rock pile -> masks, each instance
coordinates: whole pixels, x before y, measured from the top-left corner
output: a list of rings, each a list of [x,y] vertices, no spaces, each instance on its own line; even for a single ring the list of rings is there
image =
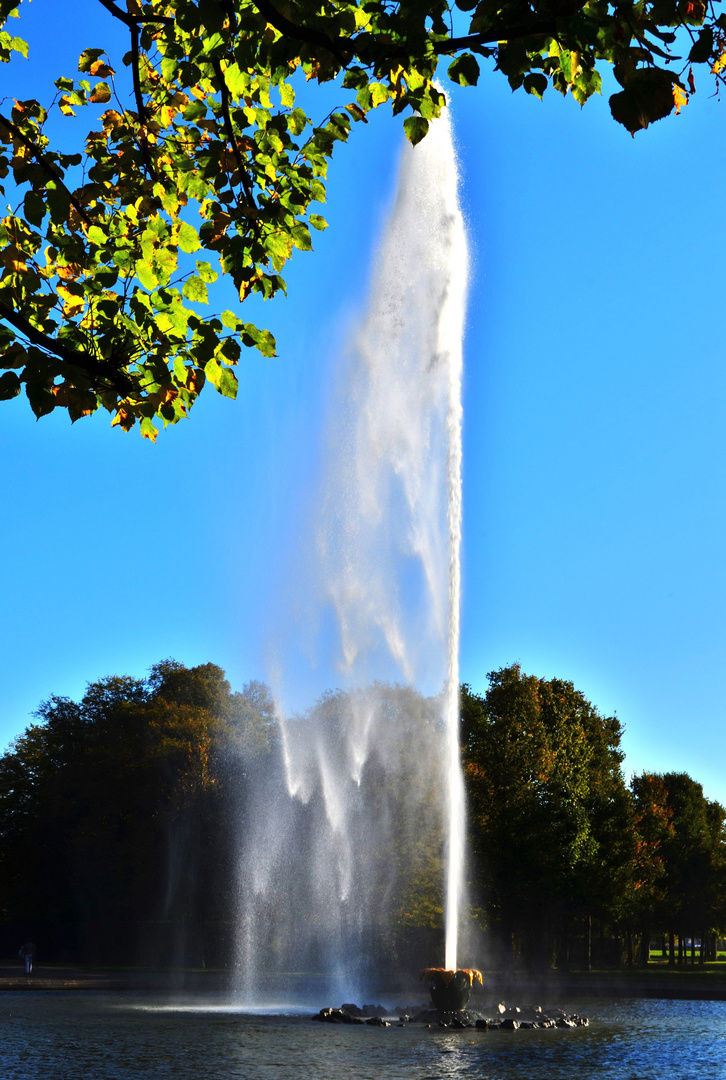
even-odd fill
[[[577,1013],[568,1014],[559,1008],[528,1005],[522,1007],[512,1006],[500,1001],[481,1010],[466,1010],[456,1013],[442,1015],[434,1009],[419,1006],[396,1006],[393,1015],[398,1015],[398,1027],[410,1023],[455,1029],[474,1028],[482,1030],[497,1030],[514,1031],[520,1029],[574,1028],[590,1025],[588,1018]],[[319,1022],[367,1025],[381,1027],[391,1026],[387,1011],[380,1005],[365,1005],[361,1007],[348,1003],[338,1008],[323,1008],[311,1018]]]
[[[354,1004],[347,1003],[342,1005],[339,1009],[327,1007],[322,1009],[311,1018],[319,1022],[353,1024],[386,1027],[391,1026],[390,1022],[384,1019],[387,1011],[380,1005],[364,1005],[360,1007]]]

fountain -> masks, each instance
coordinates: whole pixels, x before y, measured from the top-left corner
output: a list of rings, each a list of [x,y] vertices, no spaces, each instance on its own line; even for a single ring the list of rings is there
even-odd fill
[[[445,115],[417,148],[403,147],[396,197],[374,267],[367,312],[352,334],[333,399],[325,452],[326,466],[306,533],[314,542],[296,550],[294,580],[286,592],[299,614],[296,633],[278,635],[281,644],[271,680],[277,704],[279,735],[261,777],[249,776],[239,871],[240,921],[238,956],[241,995],[251,1003],[269,972],[303,970],[325,976],[327,992],[350,999],[373,981],[393,950],[392,927],[406,928],[406,917],[417,902],[416,889],[446,880],[439,899],[445,911],[445,968],[457,969],[457,931],[462,889],[464,803],[458,737],[461,500],[462,346],[468,265],[464,225],[457,198],[457,174],[449,118]],[[309,685],[319,657],[335,656],[340,690],[323,694],[312,708],[296,708],[299,684]]]

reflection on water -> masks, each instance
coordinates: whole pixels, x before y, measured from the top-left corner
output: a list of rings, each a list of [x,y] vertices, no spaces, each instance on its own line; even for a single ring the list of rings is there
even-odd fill
[[[464,1077],[474,1080],[695,1080],[726,1077],[726,1002],[632,1000],[587,1002],[590,1028],[515,1032],[447,1031],[435,1028],[315,1025],[306,1015],[241,1014],[234,1006],[184,1002],[164,1004],[120,994],[103,996],[22,991],[0,995],[0,1077],[4,1080],[262,1080],[296,1080],[299,1076],[328,1080],[441,1080]]]

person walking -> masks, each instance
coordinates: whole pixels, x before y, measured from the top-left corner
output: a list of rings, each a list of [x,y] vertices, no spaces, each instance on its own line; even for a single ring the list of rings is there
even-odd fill
[[[25,967],[25,974],[28,975],[32,973],[33,960],[36,950],[35,944],[29,939],[20,949],[19,956],[24,959]]]

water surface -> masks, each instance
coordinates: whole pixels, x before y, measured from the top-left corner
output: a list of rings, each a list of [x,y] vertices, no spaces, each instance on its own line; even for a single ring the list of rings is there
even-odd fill
[[[684,1080],[726,1077],[726,1002],[643,999],[590,1001],[578,1010],[591,1017],[590,1028],[514,1032],[450,1031],[436,1028],[343,1026],[312,1023],[309,1013],[243,1013],[227,1004],[181,1002],[167,1003],[120,993],[107,996],[36,992],[5,993],[0,998],[0,1076],[5,1080],[247,1080],[291,1080],[306,1077],[324,1080],[438,1080],[452,1076],[491,1080]]]

